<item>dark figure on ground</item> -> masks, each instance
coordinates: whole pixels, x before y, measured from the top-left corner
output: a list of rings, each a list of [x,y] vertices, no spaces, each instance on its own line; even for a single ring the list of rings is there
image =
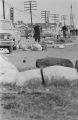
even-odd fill
[[[40,26],[39,25],[35,25],[34,28],[34,36],[32,37],[34,37],[36,42],[40,42]]]
[[[68,30],[67,26],[65,24],[62,28],[63,33],[63,37],[66,38],[67,34],[66,34]]]

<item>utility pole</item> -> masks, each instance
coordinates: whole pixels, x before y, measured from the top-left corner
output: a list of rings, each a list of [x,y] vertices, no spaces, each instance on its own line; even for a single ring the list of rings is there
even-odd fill
[[[47,26],[47,22],[49,25],[49,15],[50,11],[48,11],[44,10],[46,11],[41,11],[41,18],[45,20],[45,29]]]
[[[5,19],[5,9],[4,0],[2,0],[3,8],[3,19]]]
[[[25,1],[24,4],[25,8],[24,6],[25,11],[30,11],[31,24],[31,29],[33,24],[32,17],[32,10],[36,10],[35,7],[36,9],[37,5],[36,1]]]
[[[64,22],[64,25],[66,25],[67,15],[62,15],[61,18]]]
[[[51,14],[50,17],[52,18],[50,19],[54,21],[54,25],[56,26],[56,23],[59,22],[59,14]]]
[[[73,21],[74,17],[72,10],[72,5],[71,3],[70,10],[70,28],[73,29],[74,29],[74,19]]]
[[[52,22],[55,30],[56,32],[57,24],[59,21],[59,14],[50,14],[51,21],[52,20],[54,21]]]

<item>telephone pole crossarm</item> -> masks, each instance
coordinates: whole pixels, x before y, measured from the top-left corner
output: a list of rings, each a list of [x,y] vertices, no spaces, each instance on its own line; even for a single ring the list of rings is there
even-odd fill
[[[26,12],[28,10],[30,12],[31,24],[31,29],[33,24],[32,19],[32,11],[34,10],[38,10],[34,8],[38,7],[37,6],[37,5],[36,1],[25,1],[24,4],[24,8]]]
[[[49,15],[50,11],[43,10],[45,11],[41,11],[41,18],[45,20],[45,29],[47,26],[46,24],[49,20]]]

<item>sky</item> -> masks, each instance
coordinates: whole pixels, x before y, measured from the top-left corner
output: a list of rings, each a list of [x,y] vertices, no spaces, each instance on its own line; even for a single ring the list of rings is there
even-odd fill
[[[64,15],[68,16],[67,17],[66,20],[66,24],[69,24],[70,22],[70,18],[69,20],[70,16],[69,17],[70,13],[70,6],[72,3],[72,9],[74,16],[74,24],[78,26],[78,0],[35,0],[37,3],[37,10],[33,10],[33,15],[32,20],[33,18],[33,23],[38,22],[43,22],[45,21],[41,19],[41,11],[45,11],[44,10],[50,11],[50,14],[59,14],[60,19],[61,21],[61,16]],[[14,8],[14,18],[15,22],[18,20],[22,20],[26,23],[30,23],[30,15],[28,11],[27,13],[24,9],[24,2],[29,0],[4,0],[5,2],[5,12],[7,20],[9,17],[9,8],[13,6]],[[2,0],[0,0],[0,18],[2,18]],[[52,22],[51,18],[50,21],[51,22]]]

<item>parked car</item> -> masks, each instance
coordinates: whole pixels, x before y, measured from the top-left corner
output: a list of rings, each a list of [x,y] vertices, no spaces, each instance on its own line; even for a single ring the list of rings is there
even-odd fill
[[[12,51],[12,50],[14,43],[12,35],[12,31],[10,30],[12,30],[10,22],[9,22],[5,20],[0,20],[0,48],[8,48],[10,54]]]
[[[12,52],[13,48],[15,48],[19,43],[20,39],[21,38],[17,36],[19,35],[15,32],[17,31],[15,30],[13,25],[11,21],[2,19],[2,21],[0,18],[0,48],[8,48],[10,54]]]

